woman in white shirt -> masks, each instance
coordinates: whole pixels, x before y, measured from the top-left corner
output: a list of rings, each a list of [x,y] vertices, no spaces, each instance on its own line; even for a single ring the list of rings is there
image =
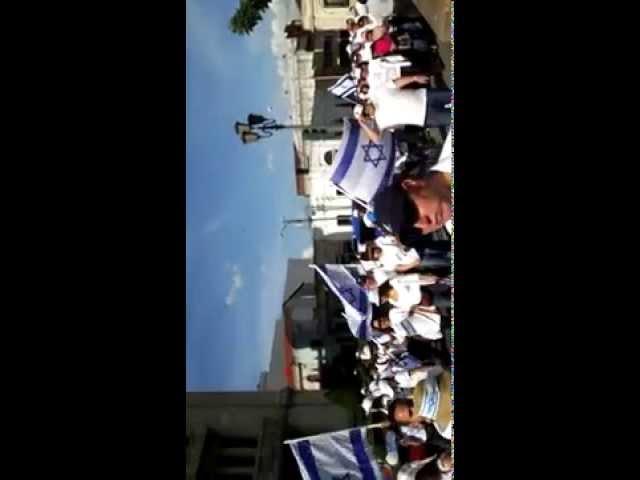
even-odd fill
[[[384,85],[369,91],[369,102],[364,105],[363,112],[356,118],[370,140],[379,144],[384,130],[410,125],[422,127],[448,127],[451,122],[451,107],[452,103],[451,90],[447,89],[430,89],[422,88],[412,89],[402,88],[414,83],[425,85],[430,81],[426,75],[408,75],[388,82]]]

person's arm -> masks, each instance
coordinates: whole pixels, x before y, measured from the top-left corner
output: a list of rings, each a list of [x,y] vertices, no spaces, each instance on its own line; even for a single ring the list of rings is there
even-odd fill
[[[419,281],[420,285],[426,286],[427,285],[432,285],[438,283],[439,279],[437,276],[428,274],[422,274],[420,275],[419,276]]]
[[[407,76],[403,76],[393,81],[397,88],[402,88],[410,84],[415,82],[423,84],[429,84],[429,77],[425,75],[409,75]]]
[[[421,263],[420,259],[419,259],[412,262],[411,263],[404,265],[400,265],[396,267],[395,271],[399,273],[403,273],[418,267]]]
[[[432,366],[425,366],[414,369],[410,371],[410,377],[415,386],[417,383],[430,377],[436,377],[443,373],[444,369],[438,365]]]
[[[377,26],[372,29],[372,37],[373,41],[377,40],[384,36],[388,31],[386,27],[382,25],[378,26]]]
[[[371,127],[363,120],[359,116],[357,119],[359,123],[363,129],[370,140],[375,143],[381,143],[381,133],[377,127],[378,126]]]

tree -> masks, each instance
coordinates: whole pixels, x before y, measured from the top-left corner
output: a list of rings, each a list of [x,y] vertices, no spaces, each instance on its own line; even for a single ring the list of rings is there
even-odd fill
[[[256,26],[263,18],[262,14],[268,7],[271,1],[272,0],[240,0],[239,5],[229,23],[229,27],[232,32],[241,35],[246,35],[251,33]]]

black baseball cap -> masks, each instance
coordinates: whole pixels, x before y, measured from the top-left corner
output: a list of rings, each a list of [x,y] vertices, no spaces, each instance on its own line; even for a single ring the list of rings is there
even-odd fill
[[[395,234],[411,229],[418,220],[419,216],[417,208],[407,191],[403,188],[400,182],[396,182],[381,190],[373,199],[373,207],[377,222]]]

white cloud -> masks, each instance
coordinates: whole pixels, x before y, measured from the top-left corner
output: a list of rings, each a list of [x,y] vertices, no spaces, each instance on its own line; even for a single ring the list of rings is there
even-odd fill
[[[267,162],[266,160],[268,170],[271,172],[273,172],[275,171],[274,162],[273,164],[274,157],[272,152],[269,152],[267,155]]]
[[[282,56],[293,52],[293,48],[291,42],[285,36],[284,29],[289,22],[294,19],[300,18],[300,14],[295,3],[289,0],[273,0],[270,5],[273,15],[271,26],[272,33],[271,40],[271,49],[273,54],[277,60],[277,66],[278,72],[282,78],[286,80],[288,76],[287,73],[286,59]]]
[[[220,229],[220,228],[222,224],[222,219],[218,218],[214,218],[207,223],[204,228],[204,232],[208,234],[213,233]]]
[[[229,306],[233,305],[236,301],[238,292],[244,285],[244,281],[243,276],[237,264],[231,267],[232,274],[231,277],[231,283],[229,291],[225,300],[225,305]]]
[[[193,40],[193,45],[187,39],[187,46],[189,50],[195,49],[197,53],[202,59],[202,64],[208,69],[211,74],[216,76],[227,75],[233,70],[229,68],[229,60],[232,58],[225,54],[226,50],[219,47],[224,44],[222,34],[218,28],[212,27],[212,19],[207,16],[205,11],[201,5],[195,0],[190,0],[186,6],[187,14],[187,31]]]
[[[313,246],[310,246],[303,250],[303,251],[301,255],[301,258],[307,259],[311,259],[313,256]]]

